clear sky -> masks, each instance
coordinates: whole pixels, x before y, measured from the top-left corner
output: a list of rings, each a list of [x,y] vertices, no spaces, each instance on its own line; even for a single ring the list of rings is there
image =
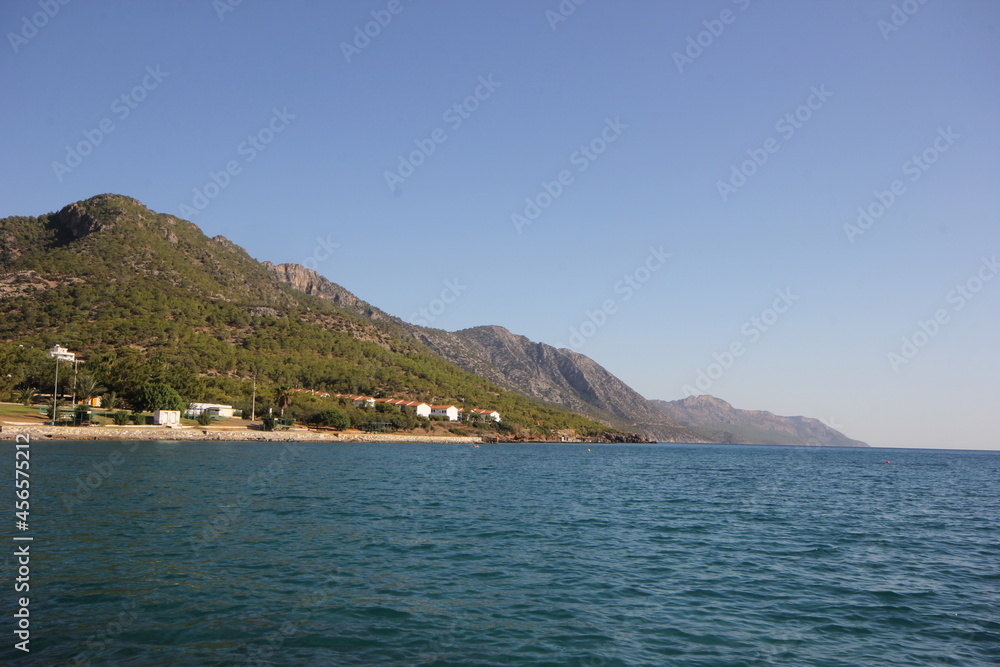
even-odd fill
[[[0,76],[5,94],[0,110],[0,215],[37,215],[102,192],[126,193],[155,210],[191,219],[210,235],[223,234],[261,260],[304,263],[392,314],[449,331],[488,323],[589,355],[649,398],[677,399],[689,392],[714,394],[742,408],[818,417],[851,436],[884,446],[998,448],[1000,284],[994,260],[1000,253],[1000,4],[989,0],[791,0],[470,2],[417,0],[344,2],[241,0],[108,1],[8,0],[0,4]]]

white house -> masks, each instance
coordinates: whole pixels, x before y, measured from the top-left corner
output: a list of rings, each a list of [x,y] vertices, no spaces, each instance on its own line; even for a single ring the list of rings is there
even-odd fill
[[[459,421],[459,408],[453,405],[432,405],[431,407],[430,416],[441,416],[446,417],[450,421]]]
[[[174,410],[156,410],[153,414],[153,424],[167,426],[180,424],[180,411]]]
[[[195,417],[203,413],[206,413],[213,417],[220,418],[230,418],[234,416],[234,411],[233,406],[229,405],[204,403],[190,403],[186,414],[191,417]]]
[[[48,352],[48,356],[64,361],[75,362],[75,353],[71,352],[68,349],[55,344]]]
[[[491,420],[495,422],[501,422],[501,417],[500,413],[494,410],[482,409],[472,409],[470,413],[478,414],[480,419],[487,420]]]
[[[337,393],[332,396],[340,399],[344,399],[351,402],[356,408],[360,408],[373,407],[375,399],[374,398],[357,395]]]
[[[372,397],[362,396],[353,396],[348,400],[351,400],[356,408],[373,408],[375,404],[375,399]]]
[[[432,411],[431,406],[426,403],[415,401],[410,401],[403,404],[401,408],[412,412],[419,417],[430,418]]]

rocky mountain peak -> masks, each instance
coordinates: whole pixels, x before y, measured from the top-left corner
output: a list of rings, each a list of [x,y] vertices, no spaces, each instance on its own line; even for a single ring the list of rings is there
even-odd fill
[[[99,195],[67,205],[54,215],[53,219],[67,230],[75,240],[100,231],[113,228],[126,219],[130,219],[141,226],[143,219],[155,215],[137,200],[126,196],[108,193]]]
[[[713,407],[723,409],[732,409],[732,405],[725,401],[716,397],[709,395],[700,395],[696,396],[692,395],[685,398],[680,401],[685,407]]]

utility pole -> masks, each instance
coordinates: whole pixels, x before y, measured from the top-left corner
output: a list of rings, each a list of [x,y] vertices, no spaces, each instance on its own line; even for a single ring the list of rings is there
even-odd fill
[[[254,374],[253,377],[252,403],[251,412],[251,421],[255,421],[255,405],[256,383],[256,374]]]
[[[52,417],[52,426],[56,426],[57,412],[57,391],[58,385],[59,363],[59,357],[56,355],[55,360],[56,364],[53,394],[53,405],[51,417]]]
[[[79,359],[74,359],[74,371],[72,391],[72,400],[71,404],[74,408],[75,411],[76,399],[77,380],[78,376],[77,371],[78,367]]]

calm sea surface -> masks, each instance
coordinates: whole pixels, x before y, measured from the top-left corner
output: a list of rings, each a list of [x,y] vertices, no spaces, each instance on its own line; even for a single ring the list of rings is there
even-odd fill
[[[34,442],[32,448],[31,655],[12,650],[13,586],[4,583],[1,660],[25,664],[160,665],[507,665],[1000,665],[1000,452],[669,445],[641,446],[344,444]],[[16,577],[8,528],[3,580]],[[13,477],[13,444],[4,442],[7,480]]]

